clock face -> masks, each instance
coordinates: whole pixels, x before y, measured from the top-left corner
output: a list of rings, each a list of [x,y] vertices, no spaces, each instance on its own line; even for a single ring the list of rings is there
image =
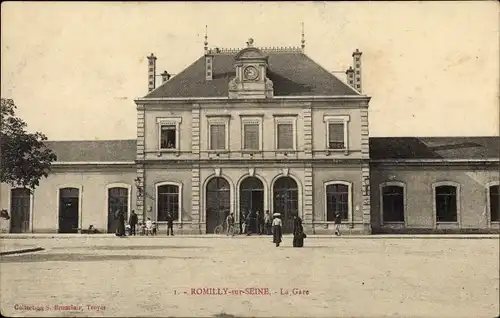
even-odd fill
[[[252,80],[258,79],[257,78],[259,74],[258,69],[252,66],[249,66],[245,68],[244,73],[245,79]]]

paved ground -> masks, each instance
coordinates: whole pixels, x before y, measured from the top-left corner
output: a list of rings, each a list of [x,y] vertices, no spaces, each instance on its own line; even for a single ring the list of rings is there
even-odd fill
[[[303,249],[291,248],[291,237],[285,237],[285,244],[279,248],[273,247],[269,237],[244,237],[226,238],[146,237],[124,238],[91,236],[60,239],[0,239],[2,250],[39,246],[47,250],[35,253],[0,257],[0,303],[3,316],[155,316],[214,317],[222,312],[239,317],[384,317],[496,317],[499,313],[499,239],[387,239],[308,238]],[[269,294],[253,295],[252,287],[261,288],[260,292]],[[219,288],[220,295],[206,295],[215,291],[207,288]]]

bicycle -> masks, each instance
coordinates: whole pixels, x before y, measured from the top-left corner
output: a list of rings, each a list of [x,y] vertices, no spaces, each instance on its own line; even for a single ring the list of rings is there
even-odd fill
[[[226,233],[226,234],[235,235],[239,234],[239,229],[234,225],[230,226],[227,230],[225,225],[226,223],[225,221],[224,223],[219,225],[215,227],[214,232],[214,234],[218,234],[217,235],[221,234]]]

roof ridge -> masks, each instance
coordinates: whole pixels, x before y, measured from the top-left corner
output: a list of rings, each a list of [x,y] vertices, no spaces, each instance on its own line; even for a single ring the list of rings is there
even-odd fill
[[[272,46],[268,47],[254,47],[258,49],[263,53],[304,53],[303,49],[297,46]],[[238,53],[245,48],[218,48],[208,49],[208,54],[213,55],[226,55],[230,54],[230,55]]]
[[[43,142],[110,142],[129,141],[137,141],[137,139],[111,139],[99,140],[93,139],[95,140],[88,139],[84,139],[86,140],[46,140]]]

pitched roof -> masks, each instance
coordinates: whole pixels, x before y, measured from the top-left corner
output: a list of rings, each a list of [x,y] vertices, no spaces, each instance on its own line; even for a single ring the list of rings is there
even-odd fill
[[[95,140],[93,141],[46,141],[45,143],[57,156],[57,162],[113,162],[134,161],[136,158],[136,140]]]
[[[268,64],[267,77],[273,81],[274,96],[321,96],[358,95],[360,94],[301,52],[275,52],[268,54]],[[235,54],[217,54],[213,56],[213,80],[205,80],[205,56],[201,57],[177,75],[148,94],[144,98],[179,97],[228,97],[228,83],[235,75],[234,59]]]
[[[378,138],[370,138],[369,142],[371,159],[469,159],[498,159],[500,156],[500,137],[386,137]]]
[[[388,159],[498,159],[500,155],[500,137],[374,137],[369,140],[371,159],[379,160]],[[93,141],[46,141],[45,144],[56,153],[58,162],[113,162],[134,161],[136,157],[136,140],[95,140]]]

